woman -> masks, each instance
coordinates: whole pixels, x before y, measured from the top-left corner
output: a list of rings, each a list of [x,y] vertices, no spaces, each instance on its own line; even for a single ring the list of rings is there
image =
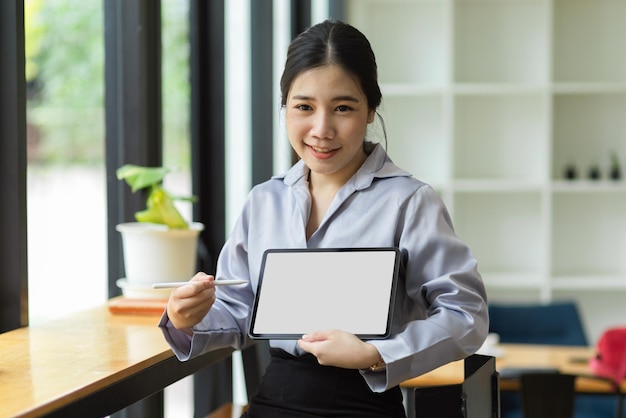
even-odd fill
[[[248,285],[214,288],[213,277],[199,272],[190,283],[173,291],[160,324],[166,338],[181,361],[207,351],[226,346],[241,348],[246,342],[248,321],[257,285],[262,254],[268,248],[399,247],[402,253],[403,263],[390,338],[383,340],[363,341],[348,332],[337,330],[318,330],[299,339],[270,341],[272,359],[257,395],[250,399],[249,417],[312,417],[316,416],[405,417],[399,383],[474,352],[480,347],[488,331],[486,296],[475,258],[455,234],[446,208],[433,189],[394,165],[381,145],[365,141],[368,125],[374,122],[381,99],[375,58],[368,41],[355,27],[339,22],[327,21],[310,28],[291,43],[280,85],[289,142],[301,159],[290,170],[254,188],[218,260],[216,278],[247,279]]]

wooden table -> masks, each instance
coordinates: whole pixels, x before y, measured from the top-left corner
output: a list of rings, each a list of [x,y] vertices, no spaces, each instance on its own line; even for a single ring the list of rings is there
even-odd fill
[[[588,361],[595,353],[594,348],[584,347],[513,344],[501,344],[502,354],[496,358],[496,367],[498,371],[514,368],[545,369],[557,369],[562,373],[569,373],[581,376],[576,379],[576,390],[581,393],[613,393],[614,389],[608,381],[585,377],[593,374],[588,366]],[[448,364],[416,378],[408,380],[401,385],[406,388],[455,384],[463,381],[463,361],[456,361]],[[502,390],[517,390],[519,386],[519,381],[515,379],[500,379],[500,386]],[[626,391],[626,380],[621,385],[622,391]]]
[[[0,334],[0,417],[68,417],[79,416],[84,417],[109,415],[161,390],[180,379],[229,356],[233,350],[225,349],[212,352],[181,364],[174,356],[157,326],[159,315],[130,315],[110,314],[107,305],[61,319]]]
[[[227,349],[211,352],[187,362],[178,362],[157,327],[158,315],[129,315],[111,314],[106,305],[61,319],[0,334],[0,417],[39,417],[106,416],[157,392],[180,379],[229,356],[233,350]],[[590,375],[586,361],[594,354],[594,348],[502,344],[503,355],[497,358],[497,370],[514,367],[558,368],[561,372]],[[457,361],[441,367],[429,373],[405,382],[404,387],[432,386],[459,383],[463,381],[463,361]],[[591,379],[579,378],[576,383],[577,391],[595,393],[612,391],[610,384]],[[501,387],[506,390],[516,390],[518,383],[501,380]],[[626,392],[626,381],[621,387]]]

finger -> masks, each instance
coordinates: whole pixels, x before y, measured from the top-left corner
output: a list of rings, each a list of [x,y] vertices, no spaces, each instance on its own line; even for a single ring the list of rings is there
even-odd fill
[[[301,349],[312,354],[316,355],[320,348],[320,343],[327,341],[326,334],[325,332],[317,331],[312,333],[304,334],[297,342]]]
[[[189,284],[193,285],[198,291],[206,289],[214,286],[213,283],[216,278],[212,275],[208,275],[202,272],[198,272],[190,281]]]
[[[175,289],[173,293],[175,293],[177,297],[184,298],[191,298],[203,295],[206,297],[208,297],[214,293],[214,288],[215,288],[213,276],[205,276],[209,279],[201,279],[195,280],[197,276],[193,276],[195,277],[185,285]]]
[[[298,344],[299,348],[308,353],[315,354],[314,351],[314,344],[310,342],[305,341],[301,339],[297,341],[297,346]]]
[[[195,318],[195,322],[199,322],[208,312],[211,308],[215,300],[214,296],[209,297],[211,298],[207,298],[196,304],[186,308],[186,315],[191,318]]]
[[[201,272],[199,272],[189,281],[194,282],[201,281],[205,281],[211,279],[211,278],[214,279],[214,276],[206,274],[207,273]]]
[[[310,333],[302,335],[301,340],[307,342],[309,342],[318,341],[320,338],[319,332],[313,332],[311,333]]]
[[[200,322],[205,315],[209,312],[215,301],[215,295],[212,294],[208,297],[204,297],[181,299],[171,297],[167,307],[167,311],[170,318],[177,328],[184,327],[190,327]]]
[[[176,289],[171,294],[181,301],[188,300],[192,303],[199,303],[215,295],[215,287],[212,283],[208,285],[203,283],[195,283],[183,286]]]
[[[331,336],[332,334],[332,330],[325,330],[323,331],[317,331],[310,333],[304,334],[301,338],[303,341],[312,342],[328,340]]]

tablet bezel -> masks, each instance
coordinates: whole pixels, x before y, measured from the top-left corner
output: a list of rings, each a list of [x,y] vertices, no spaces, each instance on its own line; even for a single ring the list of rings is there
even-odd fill
[[[251,318],[248,330],[248,335],[253,339],[300,339],[304,333],[319,330],[307,330],[303,329],[301,333],[263,332],[255,332],[254,330],[257,318],[257,314],[263,292],[263,284],[266,273],[267,258],[272,254],[279,253],[287,255],[291,253],[340,253],[363,252],[390,252],[394,253],[394,260],[391,275],[391,281],[388,295],[379,295],[380,297],[387,296],[387,300],[388,306],[384,332],[378,333],[355,333],[359,338],[364,340],[373,339],[382,339],[387,338],[390,334],[393,315],[394,303],[400,270],[401,254],[399,249],[395,247],[374,247],[368,248],[364,247],[362,248],[334,248],[312,249],[296,248],[298,249],[269,249],[264,252],[261,265],[259,281],[252,310]],[[347,304],[340,309],[352,309],[348,306],[349,298],[344,298]],[[293,315],[293,312],[285,312],[286,315]],[[321,304],[319,308],[324,308]]]

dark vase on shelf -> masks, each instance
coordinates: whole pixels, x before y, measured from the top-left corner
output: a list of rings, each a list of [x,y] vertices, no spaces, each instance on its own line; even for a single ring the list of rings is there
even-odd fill
[[[592,180],[599,180],[601,177],[601,173],[599,167],[596,165],[592,165],[594,166],[591,166],[588,172],[588,178]]]
[[[618,180],[622,178],[621,169],[618,167],[612,167],[609,174],[611,179],[614,180]]]
[[[567,166],[566,164],[564,171],[564,175],[565,179],[572,180],[576,179],[578,177],[578,173],[575,165],[573,164],[568,164]]]

